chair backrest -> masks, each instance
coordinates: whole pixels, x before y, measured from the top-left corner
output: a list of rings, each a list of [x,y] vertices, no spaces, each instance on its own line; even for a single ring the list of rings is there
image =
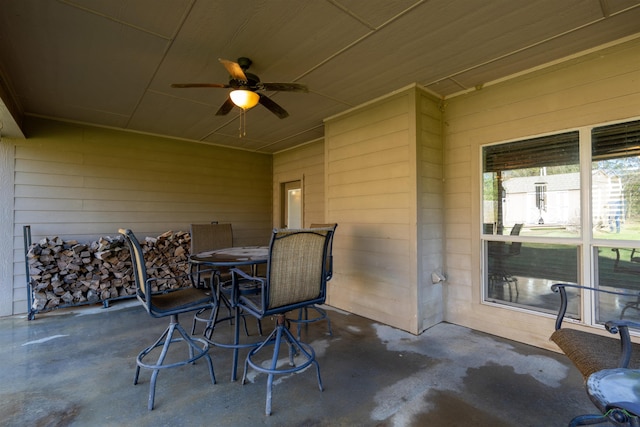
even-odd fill
[[[333,228],[317,228],[296,230],[288,229],[274,230],[271,238],[267,268],[267,282],[266,289],[263,293],[263,306],[264,314],[286,311],[309,304],[324,303],[326,296],[326,260],[329,243],[333,233]]]
[[[510,246],[509,247],[509,254],[512,255],[516,255],[520,254],[522,243],[523,242],[512,242]],[[511,236],[518,236],[520,233],[523,226],[523,224],[521,223],[515,223],[510,233]]]
[[[232,226],[230,223],[224,224],[211,223],[209,224],[191,224],[191,255],[206,251],[231,247],[233,246],[233,239]]]
[[[333,236],[338,225],[337,223],[317,224],[318,223],[309,225],[312,228],[332,228],[333,232],[331,235],[329,242],[327,258],[326,265],[327,281],[331,279],[333,274],[333,259],[332,252]]]
[[[136,284],[136,296],[143,304],[148,313],[152,314],[151,297],[151,290],[148,280],[145,262],[142,249],[140,244],[133,232],[129,229],[119,229],[119,233],[123,236],[128,245],[131,257],[135,284]]]
[[[516,223],[512,228],[510,234],[510,235],[514,236],[518,236],[520,233],[523,226],[523,223]]]

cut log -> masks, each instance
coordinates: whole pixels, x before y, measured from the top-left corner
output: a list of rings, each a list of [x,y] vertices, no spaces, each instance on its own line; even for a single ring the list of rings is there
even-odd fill
[[[38,311],[88,302],[98,303],[109,299],[136,295],[135,284],[133,280],[131,259],[124,239],[120,235],[114,238],[107,236],[86,244],[73,240],[65,241],[58,236],[45,238],[31,245],[27,254],[31,291],[33,295],[32,309]],[[188,260],[190,248],[190,236],[188,232],[178,232],[168,231],[157,237],[147,237],[141,244],[150,277],[164,278],[189,274]],[[181,280],[158,281],[155,285],[153,291],[163,291],[191,285],[187,277]]]

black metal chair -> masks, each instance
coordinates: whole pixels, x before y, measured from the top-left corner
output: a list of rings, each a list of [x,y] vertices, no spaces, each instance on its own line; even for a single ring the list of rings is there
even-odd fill
[[[314,305],[307,306],[299,309],[298,315],[298,319],[290,319],[290,321],[297,324],[297,338],[300,339],[301,335],[301,328],[303,324],[306,325],[323,320],[327,320],[328,334],[332,337],[331,321],[326,311],[314,304]],[[311,224],[310,228],[332,228],[333,232],[329,242],[326,264],[326,280],[330,281],[333,275],[333,258],[332,253],[333,237],[338,224],[336,223],[330,223],[328,224]],[[310,309],[316,312],[316,316],[309,319],[309,311]]]
[[[607,321],[604,326],[611,336],[606,336],[571,327],[563,327],[563,321],[567,311],[569,300],[567,289],[592,293],[591,299],[597,300],[601,295],[610,295],[620,299],[620,305],[626,298],[635,299],[638,294],[613,291],[605,289],[572,284],[556,283],[550,289],[560,294],[560,305],[555,324],[555,330],[550,338],[564,353],[584,377],[588,396],[598,409],[599,413],[582,415],[572,418],[569,427],[599,424],[607,422],[617,426],[625,426],[640,427],[640,369],[640,344],[632,343],[629,328],[640,328],[640,323],[619,319]]]
[[[224,304],[229,313],[227,318],[231,320],[231,306],[226,296],[221,292],[222,288],[226,282],[230,282],[231,277],[228,269],[218,270],[214,270],[198,265],[191,264],[193,279],[195,286],[200,287],[211,281],[215,291],[218,303],[216,307],[212,309],[208,307],[197,311],[194,315],[191,334],[195,334],[197,322],[205,322],[205,334],[209,339],[214,327],[220,306],[220,304]],[[190,254],[194,255],[201,252],[231,247],[233,246],[233,237],[232,226],[230,223],[220,224],[216,222],[200,224],[191,224],[190,228],[191,242]]]
[[[152,411],[154,404],[156,379],[160,370],[181,366],[193,363],[200,358],[206,358],[212,383],[215,384],[215,377],[212,362],[208,352],[209,344],[204,340],[191,337],[180,324],[178,318],[179,314],[195,311],[205,308],[211,308],[215,306],[215,295],[211,288],[206,289],[187,287],[160,294],[151,292],[155,283],[167,280],[178,280],[182,278],[174,277],[152,278],[148,277],[142,249],[140,244],[132,231],[128,229],[120,229],[119,233],[123,235],[129,247],[132,261],[133,273],[136,286],[136,295],[151,317],[170,317],[169,325],[157,340],[150,346],[139,353],[136,359],[137,366],[134,381],[134,385],[138,383],[140,368],[152,369],[148,405],[148,409]],[[182,342],[187,344],[189,352],[188,359],[167,363],[165,362],[171,343]],[[148,363],[143,360],[157,347],[162,347],[156,362]],[[176,331],[180,337],[174,338]],[[189,276],[183,278],[188,282]]]
[[[258,371],[268,374],[266,405],[265,411],[268,416],[271,412],[271,401],[273,378],[274,374],[286,374],[296,372],[315,364],[319,388],[323,390],[319,367],[313,348],[309,345],[298,340],[288,329],[289,323],[286,317],[287,312],[316,304],[323,304],[326,298],[327,258],[329,245],[333,232],[332,228],[297,230],[274,230],[270,242],[266,278],[249,275],[243,271],[233,267],[232,271],[235,289],[239,281],[249,281],[260,285],[261,291],[260,295],[235,295],[233,301],[243,310],[259,319],[272,316],[276,319],[275,329],[265,340],[250,351],[245,360],[243,379],[244,385],[249,366]],[[283,338],[289,345],[289,368],[278,368],[278,359]],[[259,355],[269,344],[274,346],[268,368],[258,361]],[[296,353],[300,363],[294,366],[294,357]]]

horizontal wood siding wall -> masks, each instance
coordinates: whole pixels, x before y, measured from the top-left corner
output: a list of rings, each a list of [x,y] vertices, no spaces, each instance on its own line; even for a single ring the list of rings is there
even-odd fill
[[[324,223],[325,194],[324,189],[324,140],[319,140],[294,149],[275,154],[273,158],[273,227],[279,227],[281,215],[281,184],[298,180],[302,180],[303,188],[303,222],[306,227],[313,223]]]
[[[444,222],[443,211],[443,149],[441,99],[419,90],[417,99],[417,103],[418,179],[418,235],[419,239],[418,252],[418,289],[419,301],[418,306],[420,323],[419,333],[444,320],[443,283],[434,284],[431,279],[432,272],[443,273]]]
[[[0,137],[0,236],[2,236],[0,243],[0,316],[7,316],[13,314],[14,299],[13,278],[13,265],[14,245],[13,230],[14,182],[14,159],[15,145],[12,140]]]
[[[340,223],[334,244],[334,259],[335,269],[329,302],[333,306],[415,333],[417,326],[415,231],[416,215],[415,128],[415,98],[413,91],[407,91],[364,106],[343,115],[325,121],[326,193],[326,221]]]
[[[86,242],[105,235],[116,236],[118,228],[131,228],[139,237],[155,236],[166,231],[188,231],[191,223],[216,221],[233,223],[235,245],[267,244],[272,222],[272,164],[270,156],[191,142],[32,118],[27,121],[27,140],[16,141],[15,157],[14,290],[14,313],[26,312],[26,297],[22,227],[27,224],[31,225],[34,242],[47,235]]]
[[[640,116],[640,39],[632,41],[543,69],[463,95],[448,99],[445,108],[445,178],[447,293],[446,320],[454,323],[547,348],[553,348],[548,339],[554,328],[551,316],[541,316],[487,306],[480,303],[480,190],[480,147],[484,144],[525,137]]]

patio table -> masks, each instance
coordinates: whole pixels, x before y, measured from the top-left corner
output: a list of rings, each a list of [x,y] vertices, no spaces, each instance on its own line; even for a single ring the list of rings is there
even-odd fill
[[[232,247],[202,252],[190,256],[190,261],[192,264],[210,267],[217,269],[222,267],[227,268],[245,266],[251,266],[254,268],[261,264],[266,264],[269,256],[269,246],[244,246],[242,247]],[[261,342],[240,344],[239,335],[239,329],[240,313],[237,306],[236,298],[232,298],[230,302],[231,306],[234,311],[235,322],[233,343],[229,344],[215,341],[211,338],[206,339],[213,345],[224,348],[230,348],[234,349],[232,368],[231,381],[235,381],[237,377],[237,371],[238,353],[240,348],[247,348],[254,347]],[[237,284],[234,277],[232,284],[233,289],[232,295],[236,296],[238,293]],[[218,305],[220,301],[220,288],[216,289]]]

